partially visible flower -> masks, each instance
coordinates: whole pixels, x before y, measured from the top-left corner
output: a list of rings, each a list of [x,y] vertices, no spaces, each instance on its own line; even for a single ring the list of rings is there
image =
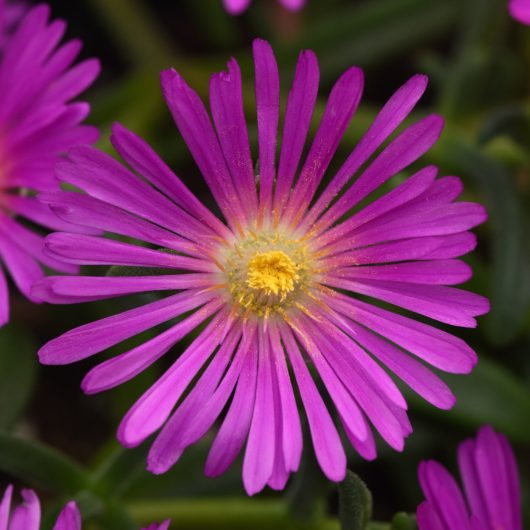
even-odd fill
[[[223,474],[246,444],[242,478],[248,493],[255,493],[267,485],[281,490],[300,463],[303,440],[294,384],[298,386],[318,461],[330,480],[343,480],[347,460],[338,429],[314,379],[319,379],[337,410],[336,419],[357,451],[368,460],[377,456],[372,424],[390,446],[401,451],[411,430],[406,400],[384,366],[435,406],[449,410],[456,400],[446,384],[423,363],[451,373],[469,373],[477,357],[464,341],[430,325],[371,303],[369,297],[453,326],[475,327],[475,316],[488,311],[487,299],[453,286],[470,279],[471,267],[457,259],[474,248],[477,240],[469,230],[487,218],[482,205],[456,201],[463,188],[458,177],[439,177],[434,166],[425,167],[374,200],[372,193],[419,158],[438,140],[444,122],[437,114],[424,117],[388,139],[405,120],[427,87],[426,76],[414,76],[392,96],[335,174],[325,175],[361,99],[364,79],[361,69],[351,66],[334,85],[310,148],[304,150],[318,93],[319,69],[314,53],[302,51],[287,102],[278,165],[276,159],[280,117],[280,78],[272,48],[263,40],[254,41],[259,161],[253,163],[244,113],[241,73],[236,60],[229,61],[228,71],[213,75],[210,86],[211,118],[201,99],[175,70],[161,72],[163,92],[174,119],[218,205],[223,221],[208,210],[143,140],[120,125],[113,126],[112,144],[131,169],[99,150],[84,146],[71,150],[68,160],[57,165],[57,177],[86,193],[64,192],[41,194],[41,198],[62,220],[127,237],[127,242],[108,238],[56,233],[46,239],[46,250],[53,258],[75,264],[140,267],[136,276],[49,277],[35,284],[35,293],[53,303],[77,303],[142,292],[167,291],[162,299],[72,330],[42,346],[38,357],[45,364],[67,364],[87,358],[164,322],[170,327],[135,347],[94,367],[81,383],[85,392],[94,393],[116,387],[141,373],[193,330],[204,326],[166,373],[138,400],[122,421],[117,437],[124,446],[136,446],[161,428],[148,456],[148,468],[155,473],[165,472],[227,411],[206,463],[207,475]]]
[[[512,450],[505,436],[494,432],[490,426],[484,426],[478,433],[476,440],[468,439],[460,444],[458,452],[458,461],[466,499],[457,483],[448,471],[436,461],[426,461],[421,463],[419,469],[420,483],[426,499],[417,509],[417,518],[419,530],[523,530],[519,482],[516,461]]]
[[[22,490],[21,494],[24,502],[16,507],[10,515],[11,501],[13,490],[13,486],[8,486],[4,494],[0,507],[0,530],[40,530],[41,511],[39,499],[34,491],[26,489]],[[81,530],[81,516],[78,508],[75,502],[71,501],[62,510],[52,530]]]
[[[170,520],[167,520],[159,524],[155,523],[153,523],[147,527],[140,530],[168,530],[170,524]]]
[[[9,317],[8,289],[2,266],[6,268],[22,293],[35,301],[29,290],[33,282],[43,276],[41,266],[45,265],[62,272],[75,272],[76,268],[50,258],[42,253],[43,238],[20,221],[22,217],[35,224],[54,229],[75,229],[61,221],[35,197],[35,192],[59,190],[59,186],[54,174],[54,166],[64,152],[76,144],[93,143],[99,134],[94,127],[80,125],[89,112],[89,104],[82,102],[70,102],[93,82],[99,71],[98,60],[87,60],[72,67],[81,47],[80,41],[74,40],[58,45],[66,29],[65,21],[57,20],[49,23],[49,8],[43,4],[30,10],[20,22],[7,43],[0,59],[0,326],[6,323]]]
[[[530,0],[509,0],[508,8],[510,13],[513,18],[526,25],[530,25]]]
[[[39,530],[41,521],[41,509],[39,500],[36,494],[33,490],[23,489],[21,493],[23,499],[23,503],[19,505],[11,512],[11,504],[13,488],[10,484],[6,489],[0,505],[0,530]],[[74,501],[70,501],[63,508],[52,530],[81,530],[82,526],[81,515],[79,509]],[[155,523],[142,530],[167,530],[171,521],[167,520],[159,525]]]
[[[222,0],[226,10],[233,15],[238,15],[242,13],[247,9],[250,4],[252,0]],[[291,11],[297,11],[303,8],[307,0],[278,0],[281,5],[287,9]]]

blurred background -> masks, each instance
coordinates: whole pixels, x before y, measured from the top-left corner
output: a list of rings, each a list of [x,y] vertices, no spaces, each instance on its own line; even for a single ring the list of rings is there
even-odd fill
[[[429,74],[429,89],[410,119],[436,111],[447,120],[441,141],[420,162],[439,165],[441,174],[458,175],[465,181],[464,199],[485,203],[491,219],[478,229],[479,247],[468,259],[475,274],[467,288],[491,298],[492,313],[480,319],[477,330],[452,330],[478,351],[480,362],[471,376],[444,376],[459,400],[452,412],[438,411],[405,389],[414,431],[401,455],[378,443],[380,458],[367,464],[350,449],[348,466],[363,478],[374,497],[374,520],[387,521],[398,511],[414,512],[421,498],[416,469],[420,459],[436,458],[456,473],[456,446],[486,422],[509,437],[516,452],[522,480],[526,522],[530,528],[530,155],[530,28],[509,19],[505,0],[308,0],[306,9],[297,13],[286,12],[275,0],[255,0],[245,14],[236,18],[225,13],[220,0],[52,0],[52,15],[69,21],[67,36],[84,40],[84,56],[101,58],[103,72],[87,97],[94,107],[89,121],[101,128],[100,147],[111,152],[108,140],[110,124],[117,120],[147,139],[184,181],[210,205],[212,201],[168,113],[159,90],[158,71],[173,66],[206,99],[210,74],[223,69],[230,56],[237,57],[244,76],[246,111],[252,143],[256,140],[251,43],[254,37],[264,37],[272,42],[280,67],[284,101],[291,82],[296,58],[302,48],[312,48],[318,55],[321,71],[320,97],[313,125],[317,124],[332,84],[347,67],[359,64],[366,72],[364,99],[339,149],[334,167],[344,160],[387,98],[416,71]],[[76,497],[91,528],[124,530],[172,516],[172,528],[206,529],[217,528],[338,528],[336,487],[325,480],[315,464],[310,442],[306,442],[301,471],[291,479],[284,494],[267,491],[247,500],[241,485],[241,459],[220,479],[204,479],[202,469],[211,437],[192,447],[168,474],[154,478],[144,470],[148,442],[133,451],[119,448],[114,432],[123,414],[186,345],[188,338],[143,375],[117,389],[91,397],[84,396],[78,385],[94,359],[66,367],[39,367],[35,352],[44,342],[76,326],[139,304],[138,297],[72,306],[32,305],[12,289],[12,323],[0,330],[0,483],[35,486],[43,500],[48,527],[65,500]],[[146,339],[144,334],[105,354],[110,356]],[[394,186],[407,175],[398,175],[388,186]]]

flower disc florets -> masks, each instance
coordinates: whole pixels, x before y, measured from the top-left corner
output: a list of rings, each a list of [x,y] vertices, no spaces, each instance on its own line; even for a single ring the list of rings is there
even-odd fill
[[[253,314],[260,317],[267,317],[277,312],[281,313],[289,307],[298,305],[304,293],[308,294],[315,272],[307,243],[282,231],[268,230],[246,232],[244,237],[237,239],[224,249],[223,259],[229,293],[239,314],[247,316]]]

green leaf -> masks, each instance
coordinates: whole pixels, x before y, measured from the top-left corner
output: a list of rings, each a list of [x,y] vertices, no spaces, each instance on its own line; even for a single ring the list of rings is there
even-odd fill
[[[87,487],[89,483],[88,476],[82,467],[68,457],[53,449],[44,445],[5,433],[0,433],[0,470],[19,479],[27,485],[43,488],[64,494],[73,494]]]
[[[37,364],[36,351],[37,349],[30,334],[12,326],[0,330],[0,429],[10,428],[23,411],[31,395],[35,380]]]
[[[164,34],[163,28],[157,22],[147,3],[136,0],[114,0],[110,2],[103,0],[91,0],[90,3],[97,12],[102,22],[108,26],[109,34],[113,38],[123,54],[134,66],[152,66],[153,64],[162,68],[171,64],[174,52],[170,38]]]
[[[445,411],[438,411],[415,395],[410,397],[413,402],[437,421],[444,423],[452,423],[463,427],[467,430],[473,430],[486,423],[503,432],[514,441],[525,442],[530,442],[530,393],[526,385],[500,364],[479,355],[480,360],[471,374],[466,376],[458,375],[445,375],[444,379],[453,391],[457,399],[456,405],[449,413]]]
[[[121,496],[141,474],[145,471],[148,446],[144,445],[130,450],[119,445],[113,440],[105,456],[93,474],[94,489],[102,496],[116,498]]]
[[[527,149],[530,144],[530,117],[525,109],[519,105],[502,108],[490,114],[484,121],[479,131],[479,141],[482,145],[499,136],[508,136]]]
[[[138,524],[131,517],[120,505],[110,503],[104,510],[102,514],[96,517],[97,520],[101,528],[108,530],[135,530],[138,528]]]
[[[358,64],[365,67],[388,60],[428,42],[432,42],[436,37],[452,29],[461,8],[461,1],[447,0],[441,2],[437,0],[371,0],[367,2],[353,2],[338,9],[330,9],[325,5],[315,19],[316,23],[310,24],[301,39],[294,45],[290,42],[288,47],[280,48],[281,42],[276,47],[279,55],[292,56],[295,50],[306,47],[313,49],[319,57],[322,79],[328,81],[334,80],[346,68],[353,64]],[[281,64],[285,63],[282,57]]]
[[[394,515],[391,524],[391,530],[417,530],[416,520],[415,516],[404,512],[401,512]]]
[[[370,522],[372,514],[372,495],[363,481],[355,474],[348,470],[345,480],[338,484],[339,496],[339,516],[342,530],[365,530]]]
[[[491,310],[482,327],[493,344],[504,345],[515,338],[525,318],[528,307],[530,291],[530,267],[525,217],[514,179],[508,170],[496,160],[488,156],[475,147],[455,141],[447,141],[445,154],[447,163],[454,164],[460,173],[474,178],[484,194],[489,215],[488,224],[492,229],[491,243],[492,247],[490,287]]]

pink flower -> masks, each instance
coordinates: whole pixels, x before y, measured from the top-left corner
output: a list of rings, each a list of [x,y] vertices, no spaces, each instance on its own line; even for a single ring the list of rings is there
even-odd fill
[[[45,228],[77,230],[58,219],[52,212],[35,197],[36,192],[59,190],[59,184],[54,175],[54,165],[65,151],[76,144],[94,142],[99,134],[95,128],[80,124],[90,111],[88,103],[71,101],[93,82],[99,71],[99,63],[95,60],[87,60],[75,66],[71,66],[82,47],[77,39],[58,46],[67,26],[61,19],[49,23],[49,8],[42,4],[29,11],[20,22],[4,48],[0,60],[0,326],[6,323],[9,317],[8,289],[3,267],[7,270],[22,293],[32,300],[37,301],[30,293],[32,283],[43,276],[41,266],[45,265],[62,272],[75,272],[77,268],[55,260],[42,252],[43,237],[20,221],[24,218]]]
[[[279,72],[270,44],[257,39],[254,44],[258,133],[259,175],[255,175],[243,109],[241,72],[235,59],[210,81],[211,119],[200,98],[174,69],[162,72],[162,88],[171,113],[217,203],[224,221],[208,210],[142,139],[120,125],[113,126],[112,144],[131,169],[90,146],[77,148],[56,168],[59,179],[85,191],[86,195],[72,192],[47,193],[40,196],[63,221],[128,237],[129,243],[101,237],[56,233],[46,238],[47,255],[71,264],[131,266],[136,276],[50,277],[36,284],[34,294],[54,303],[77,303],[142,292],[170,291],[165,298],[70,331],[46,344],[38,353],[43,364],[67,364],[87,358],[157,325],[169,323],[164,332],[90,370],[81,385],[88,394],[110,389],[135,377],[198,326],[205,325],[165,374],[136,402],[121,423],[117,436],[124,446],[136,446],[161,428],[148,456],[148,469],[162,474],[178,461],[185,449],[203,437],[228,408],[208,458],[205,472],[211,476],[225,472],[246,444],[242,479],[250,495],[267,485],[280,490],[299,465],[303,441],[294,383],[305,408],[316,456],[325,474],[333,481],[344,479],[346,458],[339,433],[313,378],[320,379],[336,408],[337,417],[351,443],[364,458],[374,459],[376,448],[370,422],[392,448],[401,451],[411,430],[405,399],[382,364],[438,408],[450,409],[456,400],[450,390],[423,362],[450,373],[469,373],[476,361],[476,355],[463,341],[432,326],[373,304],[365,298],[382,301],[450,325],[475,327],[475,317],[489,310],[485,298],[452,286],[468,280],[472,270],[458,258],[473,249],[477,240],[469,230],[487,218],[482,205],[455,201],[463,187],[458,177],[437,177],[436,167],[424,167],[389,192],[360,207],[373,192],[422,156],[438,139],[444,121],[432,114],[407,127],[386,144],[427,88],[426,76],[414,76],[392,96],[337,173],[324,180],[343,135],[361,100],[364,73],[356,66],[347,70],[333,87],[321,123],[304,160],[303,155],[318,90],[320,69],[312,51],[301,53],[286,107],[278,166],[276,160],[280,110]]]
[[[247,9],[250,4],[252,0],[223,0],[224,8],[225,6],[226,11],[232,15],[238,15],[242,13]],[[303,8],[307,0],[278,0],[281,5],[285,8],[291,11],[297,11]]]
[[[426,499],[418,508],[417,515],[419,530],[523,530],[519,483],[516,463],[513,452],[505,436],[495,433],[491,427],[486,426],[479,431],[476,440],[470,439],[466,440],[459,446],[458,459],[466,500],[454,479],[444,467],[435,461],[421,462],[419,469],[420,483]]]
[[[11,503],[13,490],[13,486],[8,486],[0,504],[0,530],[40,530],[41,511],[39,499],[33,490],[23,489],[21,493],[24,502],[18,506],[10,513]],[[52,530],[81,530],[82,526],[81,515],[79,510],[75,502],[72,501],[67,503],[61,512]],[[154,523],[143,530],[167,530],[171,521],[167,520],[159,525]]]
[[[526,25],[530,25],[530,0],[510,0],[508,7],[510,13],[513,18]]]

